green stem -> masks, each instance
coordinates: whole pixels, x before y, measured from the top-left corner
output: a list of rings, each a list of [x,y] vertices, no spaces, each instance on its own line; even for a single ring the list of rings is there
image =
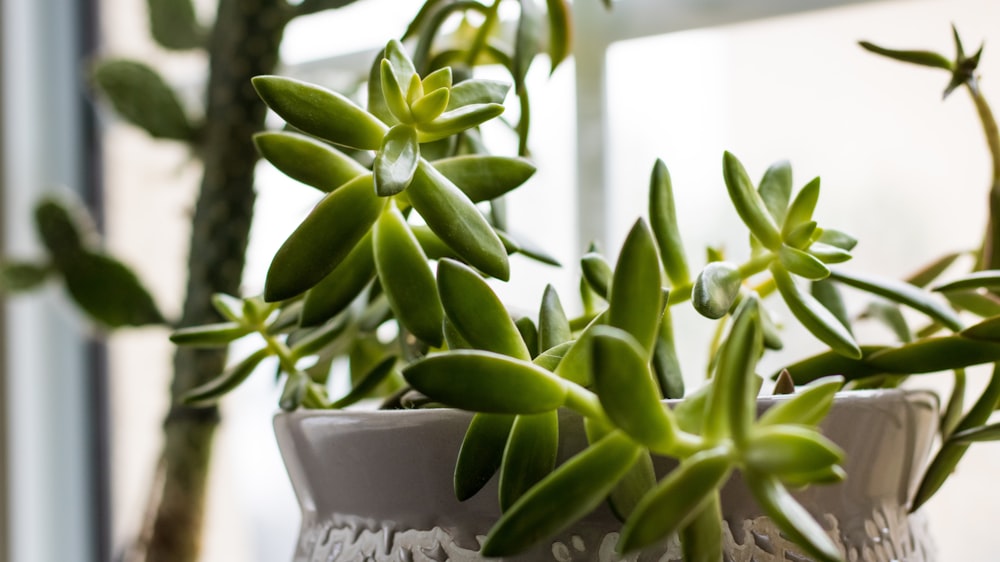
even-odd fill
[[[991,186],[989,194],[989,215],[987,228],[981,250],[979,268],[984,269],[992,269],[1000,267],[1000,223],[1000,167],[1000,131],[991,109],[980,88],[977,79],[972,79],[964,83],[974,103],[985,135],[991,158],[992,165]]]
[[[469,67],[473,67],[476,61],[486,44],[490,31],[498,19],[499,15],[499,7],[502,0],[495,0],[488,10],[485,14],[486,19],[478,30],[474,41],[469,50],[466,58],[466,62]]]

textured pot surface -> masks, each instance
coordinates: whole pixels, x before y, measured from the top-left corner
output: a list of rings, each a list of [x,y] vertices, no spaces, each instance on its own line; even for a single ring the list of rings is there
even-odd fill
[[[451,484],[454,462],[471,415],[455,410],[297,412],[277,415],[274,422],[279,444],[302,511],[302,528],[293,562],[376,561],[411,562],[481,560],[476,551],[498,515],[495,478],[479,495],[465,502],[456,501]],[[928,562],[932,559],[921,517],[908,515],[906,505],[924,466],[937,427],[937,400],[931,393],[891,390],[841,393],[822,427],[825,434],[846,450],[848,480],[833,486],[813,486],[796,496],[827,529],[849,561],[889,561]],[[614,553],[620,524],[604,506],[561,535],[510,561],[604,561],[632,560],[669,562],[682,559],[678,543],[672,538],[654,550],[622,558]],[[727,561],[792,562],[808,560],[764,518],[737,473],[723,491],[723,509],[726,522]],[[566,458],[583,446],[580,419],[565,415],[561,424],[561,458]],[[760,400],[761,410],[783,398],[767,397]],[[658,461],[658,473],[673,468],[669,460]]]

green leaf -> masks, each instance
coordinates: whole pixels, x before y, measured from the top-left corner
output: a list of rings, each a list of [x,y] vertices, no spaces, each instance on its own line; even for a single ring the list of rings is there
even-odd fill
[[[224,318],[234,322],[239,322],[243,320],[242,310],[243,306],[242,299],[222,293],[217,293],[212,296],[211,300],[214,309]]]
[[[316,285],[342,262],[369,231],[384,208],[386,200],[375,196],[372,176],[366,173],[324,197],[278,250],[270,265],[265,282],[264,297],[271,302],[284,300],[297,296]]]
[[[464,131],[477,126],[504,113],[504,106],[496,103],[488,103],[484,104],[471,104],[462,106],[456,109],[451,109],[438,116],[434,121],[417,123],[418,138],[420,143],[432,142]]]
[[[453,85],[453,73],[451,67],[442,67],[426,75],[422,80],[422,86],[425,92],[434,92],[442,88],[447,88],[449,91]]]
[[[371,232],[369,232],[361,240],[336,267],[305,294],[300,321],[302,326],[314,326],[320,324],[344,311],[372,280],[375,276],[376,270]]]
[[[818,228],[817,221],[808,221],[791,229],[787,235],[783,237],[786,245],[796,249],[804,249],[811,245],[812,240]],[[832,247],[819,243],[821,250],[825,245],[831,251],[825,252],[831,255],[833,259],[839,259],[842,254],[849,254],[837,248]]]
[[[403,326],[417,337],[437,348],[443,344],[443,309],[434,275],[422,250],[401,213],[394,205],[390,205],[376,222],[373,233],[374,260],[380,283],[397,318]]]
[[[603,256],[595,252],[589,252],[581,258],[581,267],[583,278],[592,290],[603,298],[608,298],[610,290],[611,283],[614,273],[607,261]]]
[[[726,447],[718,447],[697,453],[685,459],[657,485],[655,489],[644,497],[623,527],[618,549],[622,553],[633,552],[662,540],[691,522],[700,511],[705,508],[728,477],[734,466]]]
[[[205,45],[207,33],[197,20],[192,0],[147,0],[151,34],[154,40],[160,45],[168,49],[183,50],[200,48]]]
[[[548,53],[550,60],[550,75],[572,51],[573,35],[572,12],[569,0],[546,0],[548,18]]]
[[[748,473],[746,481],[755,498],[767,516],[771,518],[781,531],[804,549],[806,554],[814,558],[819,562],[841,562],[842,555],[822,528],[813,518],[787,491],[777,480],[770,476],[756,473]]]
[[[539,315],[539,349],[544,351],[566,342],[572,339],[572,334],[569,323],[556,290],[551,285],[547,285],[543,294]]]
[[[871,302],[867,307],[864,313],[864,317],[873,319],[878,321],[890,329],[893,333],[901,342],[906,343],[913,341],[914,337],[910,328],[898,305],[879,299]]]
[[[792,182],[792,171],[790,163],[786,160],[782,160],[771,165],[765,173],[758,187],[758,191],[769,213],[778,226],[784,223],[793,187]]]
[[[559,467],[526,494],[504,514],[491,530],[480,552],[483,557],[510,556],[523,551],[537,542],[561,531],[599,506],[620,480],[631,468],[641,452],[640,448],[624,435],[616,432],[608,435]]]
[[[837,284],[828,279],[812,282],[810,288],[810,292],[820,304],[832,313],[849,332],[852,332],[851,320],[842,296]]]
[[[110,256],[82,250],[70,259],[58,261],[56,265],[63,277],[67,290],[74,301],[87,315],[107,327],[137,326],[163,323],[164,319],[152,297],[135,274],[126,265]]]
[[[806,250],[810,255],[814,256],[824,263],[842,263],[850,260],[852,256],[849,251],[840,248],[836,246],[820,242],[812,242]]]
[[[534,0],[520,0],[520,13],[517,22],[511,68],[511,72],[518,87],[519,93],[523,91],[523,85],[530,66],[540,50],[542,32],[541,28],[543,15]]]
[[[787,245],[783,245],[778,252],[779,261],[783,265],[785,269],[801,277],[815,281],[827,278],[830,274],[830,270],[818,259],[810,254]]]
[[[500,197],[522,184],[535,173],[536,168],[529,160],[519,158],[485,155],[464,155],[435,161],[431,163],[442,175],[450,180],[474,202],[488,201]]]
[[[641,219],[634,224],[623,245],[616,266],[610,290],[608,324],[626,331],[632,335],[646,353],[646,357],[650,357],[657,337],[662,310],[662,291],[660,265],[653,237],[645,223]]]
[[[955,429],[961,421],[963,414],[967,384],[967,376],[964,369],[956,369],[954,372],[954,385],[945,409],[941,416],[940,429],[940,434],[942,439],[947,439],[953,434]]]
[[[458,501],[464,501],[474,496],[490,479],[500,467],[503,454],[515,417],[510,415],[478,413],[474,415],[465,435],[456,463],[454,477],[454,486]]]
[[[333,408],[344,408],[357,402],[374,392],[379,385],[386,380],[393,372],[398,359],[394,356],[388,356],[378,363],[364,374],[348,393],[334,402],[331,406]]]
[[[934,495],[952,474],[958,463],[964,455],[970,444],[950,439],[943,444],[927,469],[914,496],[910,512],[915,511]],[[994,370],[989,382],[974,405],[956,426],[954,435],[981,426],[987,422],[994,411],[1000,397],[1000,365],[994,365]]]
[[[475,348],[493,352],[524,360],[530,360],[531,355],[513,320],[503,304],[486,282],[472,269],[456,261],[445,259],[439,262],[437,270],[438,284],[442,303],[447,316],[464,339]]]
[[[979,323],[969,327],[960,332],[960,335],[972,339],[1000,342],[1000,317],[991,317]]]
[[[945,57],[935,52],[915,50],[898,50],[881,47],[866,41],[860,41],[859,45],[863,48],[871,52],[878,54],[900,61],[925,66],[933,67],[951,71],[954,63]]]
[[[399,124],[391,128],[385,136],[381,147],[376,154],[373,166],[373,176],[376,193],[382,197],[390,196],[399,193],[408,187],[416,170],[420,155],[415,129],[411,125]]]
[[[427,224],[441,239],[474,267],[498,279],[508,281],[510,273],[506,250],[496,233],[469,198],[430,164],[421,160],[407,193],[411,203]]]
[[[781,245],[781,236],[777,226],[768,211],[760,195],[754,187],[745,170],[737,158],[727,151],[724,155],[723,168],[725,181],[730,198],[738,214],[754,236],[768,249],[777,250]]]
[[[1000,360],[1000,343],[973,340],[959,336],[949,336],[923,339],[898,347],[885,349],[866,356],[865,362],[886,373],[906,374],[910,373],[914,374],[934,372],[966,367]]]
[[[719,351],[714,384],[705,412],[706,420],[705,435],[711,438],[721,438],[731,436],[739,443],[743,441],[752,422],[754,414],[756,390],[753,382],[756,364],[763,346],[759,318],[760,300],[752,293],[746,296],[735,311],[731,328]]]
[[[555,372],[558,376],[585,387],[592,385],[592,365],[591,361],[592,351],[590,347],[593,331],[597,326],[601,325],[601,321],[595,321],[586,327],[566,353]]]
[[[659,392],[646,359],[647,353],[628,332],[609,326],[598,326],[593,329],[592,340],[590,344],[592,352],[592,375],[601,404],[614,424],[639,442],[655,450],[669,450],[675,435],[674,421],[659,400]]]
[[[858,240],[848,234],[834,229],[823,229],[817,240],[819,242],[833,246],[849,252],[856,246]]]
[[[963,255],[963,252],[953,252],[945,255],[927,264],[906,278],[906,282],[919,287],[925,287],[938,278],[959,258]]]
[[[380,81],[383,97],[388,109],[396,120],[405,125],[411,125],[416,121],[413,116],[403,88],[415,74],[410,73],[406,81],[401,82],[395,73],[391,62],[387,59],[382,59],[380,66]]]
[[[322,325],[312,328],[299,329],[293,332],[294,338],[290,337],[287,342],[291,349],[291,356],[296,359],[322,353],[327,347],[347,332],[349,323],[345,317],[339,317],[326,322]]]
[[[305,398],[308,391],[309,381],[309,377],[303,373],[296,371],[288,375],[279,400],[279,407],[284,411],[293,411],[301,406]]]
[[[29,291],[41,286],[53,271],[52,266],[30,262],[5,260],[0,262],[0,293],[13,293]]]
[[[411,106],[414,120],[419,123],[432,121],[442,114],[446,107],[450,98],[450,87],[441,87],[431,91],[414,102]]]
[[[733,263],[718,261],[707,264],[697,277],[692,289],[692,304],[698,313],[710,319],[718,319],[726,315],[739,294],[742,283],[742,278],[738,269]]]
[[[253,329],[236,322],[226,322],[178,329],[169,336],[172,343],[179,345],[202,347],[224,347],[233,341],[250,333]]]
[[[755,427],[752,432],[743,452],[743,459],[751,469],[780,477],[787,475],[816,472],[843,461],[844,453],[838,446],[814,430],[795,425],[770,425]]]
[[[97,235],[92,225],[92,221],[81,204],[72,200],[63,200],[46,197],[37,203],[35,209],[35,225],[42,242],[50,254],[57,269],[61,268],[60,263],[75,259],[80,252],[96,245],[92,242]]]
[[[194,140],[195,132],[176,94],[157,72],[146,64],[134,61],[121,59],[101,60],[94,69],[93,76],[97,86],[109,100],[117,113],[131,123],[143,129],[153,137],[157,138],[190,141]]]
[[[673,325],[669,306],[664,308],[664,310],[660,323],[658,337],[655,343],[652,361],[652,366],[660,391],[660,395],[664,398],[683,398],[685,391],[683,377],[679,359],[676,350],[673,333]]]
[[[819,339],[829,346],[836,352],[848,357],[861,358],[861,351],[850,332],[836,317],[817,300],[809,294],[801,291],[795,284],[790,274],[779,264],[771,264],[770,269],[779,291],[790,310],[803,326]]]
[[[489,104],[502,104],[510,88],[510,84],[498,81],[482,79],[469,79],[461,82],[452,87],[447,111],[451,111],[465,106]]]
[[[368,171],[363,166],[337,149],[306,136],[288,132],[265,132],[254,135],[254,141],[261,155],[283,173],[296,180],[328,193]]]
[[[539,353],[539,335],[538,328],[531,318],[524,316],[515,320],[515,324],[521,336],[522,341],[524,342],[533,361]]]
[[[661,159],[657,159],[652,172],[650,181],[649,208],[650,221],[664,268],[673,286],[684,286],[690,282],[690,275],[676,216],[676,211],[671,181],[668,169]]]
[[[557,409],[539,414],[517,416],[515,420],[503,454],[499,482],[499,503],[501,512],[505,512],[533,486],[550,473],[555,468],[559,437]]]
[[[644,451],[640,454],[635,463],[625,476],[624,475],[609,496],[608,500],[609,506],[620,521],[625,521],[634,510],[644,496],[656,486],[656,477],[650,453]]]
[[[778,402],[767,410],[758,420],[758,426],[789,424],[795,424],[811,426],[819,423],[826,415],[833,404],[834,396],[843,386],[845,381],[843,376],[835,375],[818,379]]]
[[[1000,290],[1000,270],[985,270],[968,274],[941,285],[935,286],[932,290],[940,292],[949,292],[975,289]]]
[[[378,118],[359,107],[343,95],[318,86],[293,79],[275,76],[256,76],[251,82],[263,101],[290,125],[304,132],[337,144],[363,150],[375,150],[379,148],[388,129]]]
[[[184,393],[180,399],[183,403],[190,405],[208,405],[213,404],[224,395],[239,386],[254,371],[261,361],[271,355],[270,350],[265,348],[258,350],[207,383],[196,387]]]
[[[820,190],[820,179],[816,177],[801,189],[789,207],[782,228],[781,234],[783,239],[787,240],[796,227],[798,227],[811,221],[817,203]]]
[[[717,562],[723,559],[723,541],[721,502],[718,495],[712,495],[707,502],[680,532],[683,551],[683,559],[687,562]]]
[[[993,292],[979,292],[971,290],[963,290],[949,291],[942,293],[949,303],[959,309],[970,312],[983,318],[987,318],[1000,315],[1000,299]]]
[[[564,404],[568,390],[565,381],[547,371],[528,362],[490,352],[477,350],[459,350],[426,357],[409,365],[403,372],[405,378],[415,389],[441,402],[451,406],[474,411],[490,413],[535,414],[558,408]]]
[[[963,323],[956,313],[946,305],[932,298],[930,294],[919,288],[902,281],[890,279],[884,279],[858,274],[849,274],[841,270],[831,271],[831,278],[840,282],[883,297],[895,302],[908,306],[925,314],[953,330],[958,331],[963,330]]]

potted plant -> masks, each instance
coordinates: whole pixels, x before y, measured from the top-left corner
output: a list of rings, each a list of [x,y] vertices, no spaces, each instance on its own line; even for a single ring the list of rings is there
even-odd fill
[[[722,170],[730,200],[748,231],[748,249],[738,264],[714,253],[694,276],[681,240],[667,166],[658,160],[651,172],[648,219],[637,220],[614,261],[593,247],[581,259],[580,313],[570,317],[552,287],[543,293],[537,314],[514,315],[490,287],[512,276],[508,255],[518,252],[546,262],[552,258],[503,230],[502,196],[527,180],[535,168],[525,158],[489,155],[476,130],[503,113],[508,85],[475,77],[468,68],[482,59],[509,67],[524,111],[524,61],[493,48],[486,24],[467,48],[430,56],[430,45],[445,18],[429,5],[406,39],[389,41],[368,77],[366,109],[341,94],[288,78],[260,75],[253,84],[263,101],[289,124],[287,130],[257,135],[258,151],[280,170],[327,193],[274,256],[261,297],[216,296],[213,302],[224,322],[175,331],[177,344],[216,347],[255,333],[262,345],[214,380],[185,394],[188,404],[213,403],[251,374],[265,358],[277,357],[283,388],[276,428],[305,515],[296,560],[341,559],[675,559],[857,559],[875,556],[921,560],[928,554],[907,518],[940,486],[972,440],[994,438],[996,429],[985,425],[1000,396],[1000,375],[995,375],[971,409],[963,408],[965,367],[1000,361],[994,290],[1000,282],[992,260],[992,225],[983,243],[981,270],[928,289],[958,257],[949,255],[904,282],[877,278],[843,269],[856,240],[813,219],[821,185],[817,178],[795,192],[788,163],[776,163],[755,183],[734,154],[724,154]],[[673,339],[672,307],[687,305],[720,322],[719,339],[709,343],[713,376],[699,389],[685,389]],[[776,373],[756,373],[760,355],[781,346],[781,335],[766,298],[781,298],[801,325],[830,348]],[[957,58],[867,46],[895,58],[943,68],[976,99],[995,161],[1000,159],[995,126],[973,74],[980,54],[966,57],[956,34]],[[860,345],[838,294],[845,285],[889,301],[879,310],[901,341],[893,345]],[[897,389],[909,374],[954,370],[958,390],[939,415],[931,394]],[[347,355],[352,389],[334,396],[329,382]],[[373,395],[383,397],[380,411],[338,411]],[[926,473],[923,463],[936,430],[944,442]],[[914,335],[898,306],[917,311],[921,326]],[[879,427],[878,440],[859,439],[858,423]],[[758,397],[766,379],[776,379],[773,397]],[[558,22],[560,2],[549,2],[550,20]],[[527,126],[523,117],[517,126],[524,152]],[[553,61],[566,54],[557,41]]]

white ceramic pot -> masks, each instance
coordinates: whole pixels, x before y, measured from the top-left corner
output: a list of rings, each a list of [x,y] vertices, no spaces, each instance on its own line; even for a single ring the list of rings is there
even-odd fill
[[[498,514],[495,479],[473,499],[458,503],[452,489],[452,473],[456,455],[471,415],[454,410],[409,410],[401,411],[303,411],[276,415],[275,432],[302,511],[302,527],[293,562],[433,562],[482,560],[476,552]],[[833,486],[813,486],[796,496],[823,525],[850,561],[887,561],[930,562],[933,558],[920,514],[908,515],[907,505],[927,458],[936,428],[938,404],[934,394],[916,391],[886,390],[841,393],[822,427],[825,434],[846,450],[848,480]],[[621,558],[614,553],[620,524],[604,506],[568,530],[522,555],[502,560],[522,562],[629,561],[669,562],[682,559],[676,537],[651,550]],[[764,518],[737,473],[726,486],[722,495],[727,562],[800,562],[808,560]],[[580,419],[564,415],[561,424],[561,458],[566,458],[583,446]],[[661,473],[670,469],[673,463],[665,459],[656,466]],[[761,410],[782,398],[761,398]]]

